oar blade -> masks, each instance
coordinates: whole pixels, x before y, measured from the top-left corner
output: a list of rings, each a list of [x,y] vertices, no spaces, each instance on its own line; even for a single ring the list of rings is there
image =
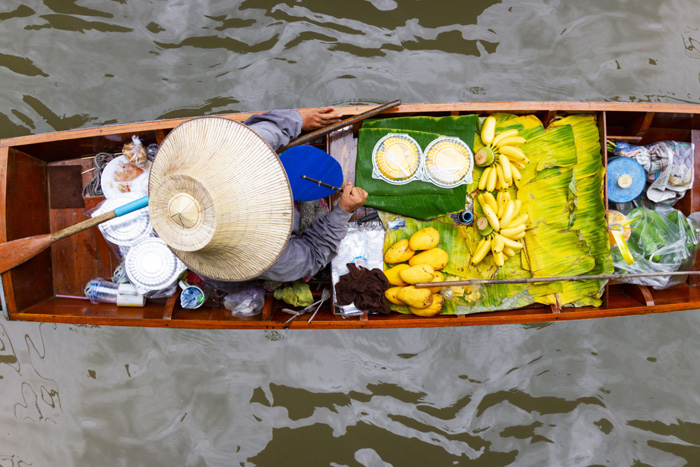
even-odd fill
[[[0,244],[0,273],[3,273],[19,265],[38,254],[47,248],[52,244],[51,234],[45,234],[16,240]]]

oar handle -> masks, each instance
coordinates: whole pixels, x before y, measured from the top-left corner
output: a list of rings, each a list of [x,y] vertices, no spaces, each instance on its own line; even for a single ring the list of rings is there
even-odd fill
[[[116,217],[122,216],[147,206],[148,204],[148,196],[145,196],[115,209],[79,223],[56,232],[51,235],[51,242],[61,240],[81,231],[86,230]]]
[[[118,217],[132,212],[147,206],[149,199],[147,195],[143,197],[136,200],[114,209],[115,216]]]
[[[277,150],[277,153],[280,154],[291,147],[294,146],[307,143],[338,129],[351,125],[373,116],[394,108],[401,105],[401,100],[395,100],[395,101],[370,109],[370,110],[341,121],[335,124],[322,128],[306,134],[292,141],[287,145]]]

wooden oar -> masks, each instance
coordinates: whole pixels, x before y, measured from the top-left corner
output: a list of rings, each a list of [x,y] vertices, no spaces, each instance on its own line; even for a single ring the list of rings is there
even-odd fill
[[[306,134],[292,141],[287,145],[277,150],[280,154],[291,147],[298,145],[307,143],[336,130],[359,122],[365,119],[381,113],[401,105],[401,100],[395,100],[395,101],[379,106],[357,115],[346,119],[339,122]]]
[[[648,273],[614,274],[584,275],[574,276],[562,276],[534,278],[491,279],[479,279],[455,281],[450,281],[426,283],[416,283],[415,288],[460,286],[483,285],[510,284],[551,282],[562,281],[570,281],[591,280],[610,279],[612,280],[625,278],[648,277],[683,276],[684,275],[699,275],[700,271],[677,271],[673,272],[652,272]]]
[[[3,273],[19,265],[35,256],[43,251],[53,243],[57,241],[70,236],[81,231],[86,230],[111,219],[127,214],[144,207],[148,205],[148,197],[146,196],[108,212],[66,228],[54,233],[44,234],[12,241],[0,244],[0,273]]]

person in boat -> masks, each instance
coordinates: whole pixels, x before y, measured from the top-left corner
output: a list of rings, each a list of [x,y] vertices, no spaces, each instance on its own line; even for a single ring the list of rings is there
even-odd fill
[[[295,235],[299,229],[299,212],[294,213],[293,235],[278,260],[258,278],[270,281],[288,282],[314,275],[331,261],[347,231],[347,224],[353,212],[364,203],[368,195],[366,191],[348,182],[343,185],[342,193],[335,208],[329,213],[313,222],[300,236]],[[274,110],[252,116],[243,123],[248,126],[264,139],[276,150],[286,145],[303,131],[311,131],[339,122],[340,117],[331,106],[320,108],[303,108],[296,110]],[[221,282],[213,284],[223,289]]]

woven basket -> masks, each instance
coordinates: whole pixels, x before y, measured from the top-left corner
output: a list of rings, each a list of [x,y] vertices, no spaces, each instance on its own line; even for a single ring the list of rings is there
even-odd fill
[[[176,127],[165,139],[159,149],[150,171],[149,188],[149,206],[151,221],[155,231],[189,268],[205,276],[221,281],[241,281],[255,278],[270,267],[280,256],[290,237],[293,220],[293,199],[286,173],[276,153],[260,136],[243,124],[222,117],[200,117],[185,122]]]

